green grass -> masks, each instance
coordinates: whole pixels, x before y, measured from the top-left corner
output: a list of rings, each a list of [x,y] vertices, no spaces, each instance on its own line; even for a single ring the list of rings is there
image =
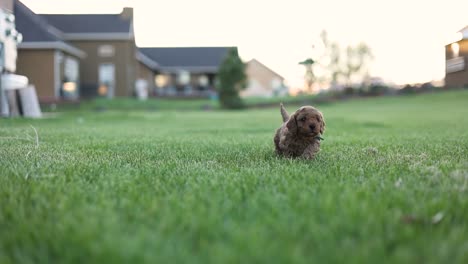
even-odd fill
[[[119,111],[160,111],[181,110],[183,111],[192,110],[214,109],[219,108],[218,103],[219,102],[208,99],[170,99],[150,98],[144,101],[141,101],[135,98],[118,98],[110,99],[100,98],[82,102],[79,106],[71,107],[63,106],[59,107],[58,111],[67,110],[75,110],[77,109],[87,111],[106,111],[110,110]]]
[[[39,120],[0,120],[0,263],[340,263],[468,263],[468,90],[408,97],[400,97],[360,100],[321,106],[328,124],[321,152],[315,161],[282,159],[274,156],[272,140],[274,130],[281,124],[278,108],[235,112],[203,111],[66,112],[54,118]],[[30,125],[38,130],[40,146],[36,146],[34,132]]]

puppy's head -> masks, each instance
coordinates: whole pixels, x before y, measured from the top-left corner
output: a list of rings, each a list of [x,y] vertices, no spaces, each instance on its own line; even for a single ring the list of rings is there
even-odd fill
[[[325,122],[322,113],[315,108],[310,106],[304,106],[299,109],[292,115],[290,117],[286,125],[288,129],[293,133],[295,133],[299,136],[304,137],[315,137],[323,134],[325,129]]]

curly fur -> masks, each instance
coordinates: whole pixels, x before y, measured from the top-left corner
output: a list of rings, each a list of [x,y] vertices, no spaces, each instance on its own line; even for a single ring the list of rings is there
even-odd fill
[[[286,157],[295,158],[313,159],[320,150],[320,135],[323,135],[325,128],[325,121],[321,112],[311,106],[303,106],[290,116],[281,104],[280,106],[283,123],[281,127],[277,129],[274,139],[276,154]]]

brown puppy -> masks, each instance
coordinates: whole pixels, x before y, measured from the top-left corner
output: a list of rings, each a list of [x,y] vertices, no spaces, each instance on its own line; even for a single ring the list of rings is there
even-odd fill
[[[276,153],[286,157],[298,157],[306,159],[313,159],[320,149],[320,144],[321,136],[324,132],[325,128],[325,122],[322,113],[312,106],[304,106],[297,110],[294,114],[290,116],[281,103],[281,112],[283,120],[283,124],[276,132],[274,139]]]

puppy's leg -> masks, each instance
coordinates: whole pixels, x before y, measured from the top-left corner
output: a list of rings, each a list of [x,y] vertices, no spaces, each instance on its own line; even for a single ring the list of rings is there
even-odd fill
[[[320,150],[320,143],[313,143],[310,145],[306,147],[308,148],[306,148],[301,156],[301,158],[308,159],[314,159],[316,155]]]
[[[283,121],[284,122],[285,122],[289,119],[289,115],[284,107],[282,103],[280,105],[280,109]]]

